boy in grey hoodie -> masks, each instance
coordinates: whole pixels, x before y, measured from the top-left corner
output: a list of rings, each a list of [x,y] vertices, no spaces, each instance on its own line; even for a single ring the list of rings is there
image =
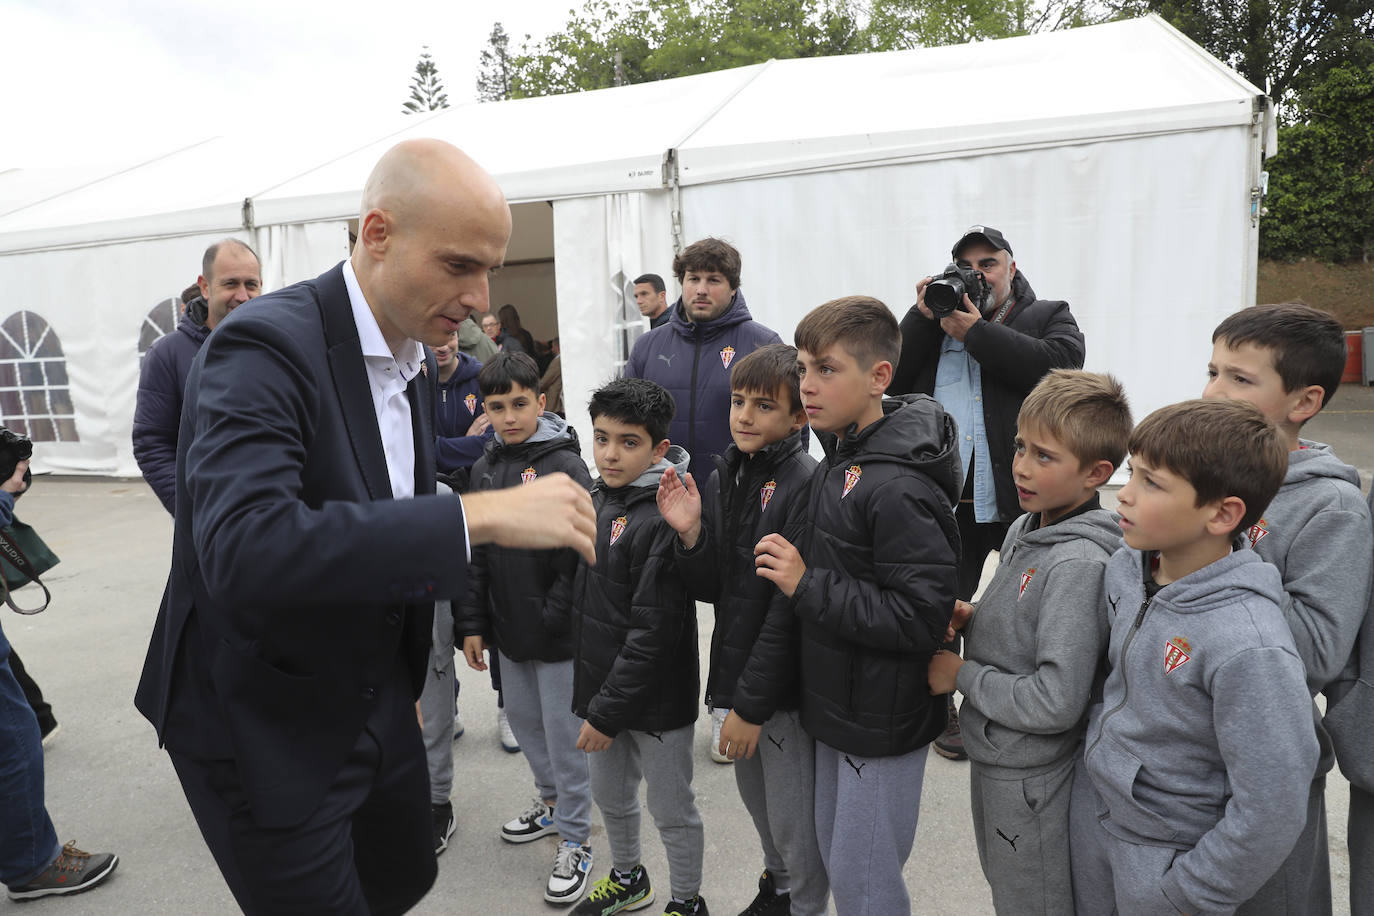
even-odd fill
[[[1285,859],[1302,829],[1307,795],[1318,754],[1301,660],[1279,606],[1283,593],[1279,573],[1247,547],[1244,536],[1281,485],[1288,458],[1273,425],[1248,403],[1192,400],[1160,409],[1143,421],[1130,438],[1130,480],[1117,496],[1125,545],[1109,560],[1104,587],[1111,634],[1102,703],[1092,709],[1085,745],[1086,785],[1075,786],[1075,805],[1086,801],[1095,817],[1074,819],[1090,826],[1073,834],[1073,876],[1080,914],[1225,914],[1250,898]]]
[[[1334,683],[1350,658],[1367,607],[1374,556],[1374,535],[1355,469],[1337,459],[1328,446],[1300,439],[1300,427],[1326,405],[1338,386],[1345,359],[1344,336],[1340,324],[1328,314],[1297,303],[1253,306],[1230,315],[1216,328],[1204,397],[1241,399],[1256,405],[1277,428],[1289,455],[1284,483],[1262,516],[1246,531],[1252,549],[1279,570],[1284,588],[1280,604],[1305,667],[1308,688],[1313,697]],[[1322,755],[1309,795],[1305,829],[1285,863],[1240,911],[1247,916],[1290,914],[1321,916],[1332,912],[1325,806],[1325,775],[1335,763],[1331,743],[1314,703],[1311,712]]]
[[[959,600],[951,626],[965,626],[965,658],[942,650],[931,662],[928,677],[932,695],[961,690],[964,740],[971,762],[971,805],[979,859],[999,913],[1058,915],[1074,910],[1070,871],[1069,806],[1075,761],[1094,677],[1109,635],[1102,609],[1102,578],[1107,561],[1121,543],[1115,516],[1100,506],[1098,491],[1124,458],[1133,423],[1124,391],[1113,377],[1072,370],[1054,370],[1034,388],[1019,411],[1012,469],[1021,507],[1028,512],[1011,525],[1001,550],[999,567],[976,608]]]

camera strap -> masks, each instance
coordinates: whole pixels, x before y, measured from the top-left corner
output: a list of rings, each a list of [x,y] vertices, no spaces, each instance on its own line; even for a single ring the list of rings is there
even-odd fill
[[[1016,300],[1013,294],[1003,304],[991,320],[992,323],[1002,324],[1010,310],[1015,304]]]
[[[33,565],[15,542],[5,536],[4,531],[0,528],[0,554],[18,571],[40,587],[45,596],[41,606],[30,609],[21,608],[13,601],[11,592],[4,578],[0,575],[0,587],[4,592],[4,603],[17,613],[24,615],[34,615],[46,610],[51,600],[51,593],[38,577]]]

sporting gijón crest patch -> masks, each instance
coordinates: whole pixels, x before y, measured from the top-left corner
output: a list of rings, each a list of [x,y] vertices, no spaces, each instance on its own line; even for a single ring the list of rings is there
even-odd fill
[[[1174,638],[1166,643],[1165,662],[1165,675],[1173,673],[1176,669],[1190,660],[1192,649],[1188,640],[1182,636]]]
[[[535,480],[538,476],[536,470],[531,466],[523,470],[520,475],[523,484],[528,484]]]
[[[627,521],[627,517],[622,515],[614,519],[611,524],[610,535],[610,544],[614,545],[623,534],[626,528]]]
[[[477,399],[475,394],[470,393],[465,396],[464,401],[466,407],[469,413],[476,413],[476,401]]]
[[[761,512],[766,509],[776,489],[776,480],[769,480],[761,487],[760,494]]]
[[[731,346],[725,346],[720,352],[720,357],[722,362],[723,368],[728,369],[734,357],[736,350]]]
[[[863,471],[859,465],[852,465],[844,471],[844,485],[842,495],[842,499],[850,493],[859,482]]]
[[[1266,520],[1262,518],[1250,528],[1247,534],[1248,539],[1251,549],[1255,549],[1257,543],[1269,534]]]
[[[1036,568],[1029,568],[1022,574],[1018,594],[1018,601],[1020,600],[1034,575],[1036,572]]]

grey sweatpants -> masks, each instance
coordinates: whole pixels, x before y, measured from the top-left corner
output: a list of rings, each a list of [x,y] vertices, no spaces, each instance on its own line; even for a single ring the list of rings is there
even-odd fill
[[[863,757],[847,754],[816,740],[815,814],[818,844],[829,879],[838,916],[897,916],[910,913],[910,899],[901,873],[913,846],[929,745],[895,757]]]
[[[699,894],[704,850],[704,831],[692,788],[692,725],[664,732],[622,731],[607,750],[589,754],[592,796],[603,815],[614,868],[626,872],[641,863],[640,808],[638,793],[641,777],[646,785],[646,800],[667,855],[671,896],[683,901]]]
[[[1350,890],[1351,916],[1374,916],[1374,794],[1351,784],[1348,820],[1348,844],[1351,881]]]
[[[1044,772],[1012,779],[992,775],[986,766],[970,763],[970,795],[975,838],[981,866],[992,891],[997,913],[1056,916],[1074,911],[1070,868],[1069,813],[1075,762],[1073,756]]]
[[[502,684],[508,721],[534,777],[535,789],[542,800],[558,799],[552,816],[562,840],[586,844],[590,838],[591,816],[590,780],[587,754],[575,747],[583,719],[571,712],[574,680],[573,661],[551,662],[534,661],[517,662],[500,652]]]
[[[741,798],[753,820],[762,846],[765,867],[772,874],[778,887],[790,889],[792,916],[825,916],[829,886],[816,837],[814,802],[815,766],[815,742],[801,727],[797,710],[779,710],[764,723],[755,756],[735,760],[734,773]]]
[[[422,733],[430,779],[431,804],[442,804],[449,801],[453,780],[454,678],[454,631],[450,601],[435,601],[432,643],[425,683],[420,698],[420,711],[423,721]]]
[[[1307,821],[1292,851],[1279,869],[1252,898],[1241,905],[1236,911],[1237,916],[1331,916],[1333,909],[1325,802],[1326,775],[1323,771],[1311,784],[1307,810]]]

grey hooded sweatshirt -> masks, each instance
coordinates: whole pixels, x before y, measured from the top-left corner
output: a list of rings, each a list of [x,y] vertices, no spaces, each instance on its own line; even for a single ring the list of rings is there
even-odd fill
[[[1103,704],[1093,709],[1086,736],[1085,765],[1106,811],[1100,813],[1105,830],[1122,841],[1180,849],[1161,881],[1161,890],[1179,911],[1194,914],[1229,913],[1253,895],[1287,857],[1305,823],[1308,794],[1318,755],[1302,663],[1278,606],[1283,591],[1278,571],[1244,548],[1164,587],[1148,602],[1143,595],[1148,556],[1124,546],[1109,560],[1105,581],[1106,610],[1111,631]]]
[[[1247,536],[1254,550],[1281,573],[1283,589],[1281,607],[1306,670],[1308,690],[1314,696],[1337,678],[1350,658],[1368,603],[1374,552],[1374,531],[1360,490],[1358,471],[1338,459],[1328,445],[1301,440],[1299,449],[1291,452],[1283,486]]]
[[[1099,507],[1036,530],[1029,526],[1039,515],[1022,515],[1011,527],[1002,546],[1000,564],[966,628],[965,661],[957,675],[957,686],[966,698],[960,712],[962,736],[969,756],[995,776],[1004,768],[1025,777],[1069,758],[1078,747],[1093,681],[1107,644],[1108,628],[1103,612],[1102,585],[1106,563],[1122,542],[1115,514]]]

